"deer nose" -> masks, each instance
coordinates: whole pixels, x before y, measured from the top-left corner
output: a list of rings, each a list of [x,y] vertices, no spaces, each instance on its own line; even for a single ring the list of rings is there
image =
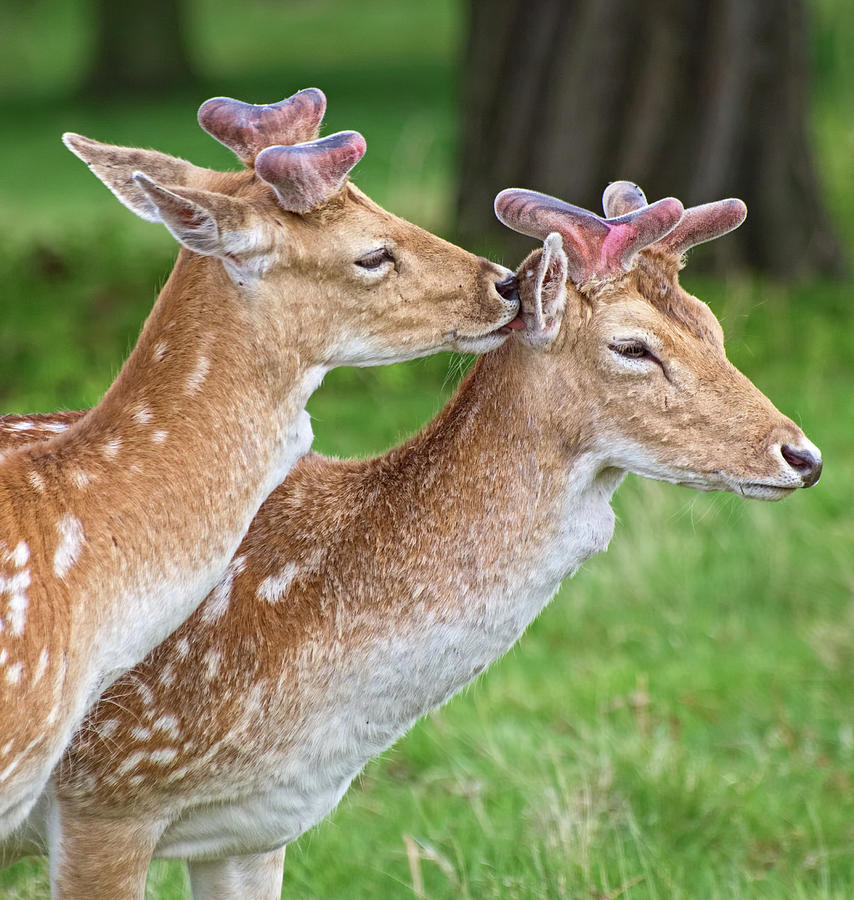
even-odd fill
[[[801,476],[804,487],[811,487],[818,481],[822,470],[822,460],[817,454],[808,449],[799,449],[787,444],[782,444],[780,451],[785,462]]]
[[[497,292],[503,299],[514,302],[518,304],[520,300],[518,288],[518,280],[516,274],[512,274],[501,281],[496,283],[495,287]]]

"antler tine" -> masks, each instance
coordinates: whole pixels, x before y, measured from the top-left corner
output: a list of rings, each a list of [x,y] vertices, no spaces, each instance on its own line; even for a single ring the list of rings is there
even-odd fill
[[[202,128],[235,153],[245,165],[252,166],[260,151],[270,146],[296,144],[316,139],[326,108],[326,97],[318,88],[307,88],[277,103],[268,105],[256,105],[225,97],[212,98],[201,105],[198,114],[198,121]]]
[[[606,218],[612,218],[619,217],[646,206],[648,202],[644,193],[639,186],[629,181],[616,181],[609,184],[605,190],[602,198],[603,208]]]
[[[511,188],[501,191],[496,197],[494,206],[496,215],[501,222],[512,229],[528,236],[543,240],[552,232],[561,233],[566,240],[567,225],[585,224],[588,228],[598,231],[604,240],[608,233],[608,226],[602,219],[591,212],[546,194],[526,189]]]
[[[255,171],[258,176],[273,187],[283,208],[293,212],[304,213],[325,202],[341,189],[350,171],[363,156],[366,149],[365,139],[357,132],[350,131],[336,133],[325,138],[291,146],[286,145],[267,147],[258,154],[255,161]]]
[[[747,216],[747,207],[741,199],[730,198],[687,208],[683,218],[676,228],[655,244],[655,247],[680,255],[692,247],[719,237],[733,230],[741,225]]]

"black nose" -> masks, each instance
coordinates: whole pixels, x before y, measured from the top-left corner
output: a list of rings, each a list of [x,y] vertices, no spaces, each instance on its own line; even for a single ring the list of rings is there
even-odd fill
[[[511,275],[501,281],[496,283],[496,290],[501,297],[507,300],[512,301],[518,304],[520,300],[518,288],[518,280],[516,275]]]
[[[818,481],[822,470],[822,460],[809,451],[796,449],[785,443],[781,448],[781,454],[786,462],[802,476],[804,487],[810,487]]]

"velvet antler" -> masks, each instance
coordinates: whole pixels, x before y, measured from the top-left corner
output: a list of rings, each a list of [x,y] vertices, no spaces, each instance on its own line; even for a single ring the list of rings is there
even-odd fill
[[[602,202],[606,218],[614,218],[622,216],[641,208],[647,205],[647,200],[643,192],[638,185],[628,181],[616,181],[610,183],[603,193]]]
[[[302,143],[316,139],[326,107],[326,96],[317,88],[307,88],[277,103],[268,105],[256,105],[225,97],[212,98],[199,107],[198,118],[201,127],[236,154],[246,166],[252,166],[259,152],[270,146]]]
[[[687,208],[684,217],[677,227],[661,241],[657,242],[656,246],[676,254],[682,254],[692,247],[719,237],[733,230],[741,225],[747,216],[747,208],[742,200],[735,198],[731,198]]]
[[[364,155],[366,148],[365,139],[357,132],[350,131],[336,133],[325,138],[292,146],[271,146],[261,151],[255,159],[255,173],[274,188],[283,208],[295,212],[306,212],[326,201],[341,188],[349,172]]]
[[[522,189],[507,189],[498,194],[495,203],[495,212],[499,219],[510,228],[541,240],[554,231],[560,233],[569,262],[569,276],[575,284],[581,284],[593,277],[604,277],[626,271],[631,267],[633,257],[643,248],[661,239],[679,223],[684,211],[680,202],[673,198],[667,198],[616,218],[605,220],[588,211],[541,193]]]
[[[721,236],[738,227],[745,220],[747,213],[746,205],[739,199],[731,198],[687,208],[683,217],[674,229],[654,246],[680,255],[692,247]],[[647,204],[642,189],[628,181],[618,181],[610,184],[603,194],[603,208],[607,217],[621,216],[630,211],[638,209]]]

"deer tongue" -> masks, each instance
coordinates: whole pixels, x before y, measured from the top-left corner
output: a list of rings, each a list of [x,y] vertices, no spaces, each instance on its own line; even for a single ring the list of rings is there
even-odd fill
[[[518,314],[515,318],[500,328],[498,333],[508,334],[512,331],[520,331],[525,329],[525,322]]]

